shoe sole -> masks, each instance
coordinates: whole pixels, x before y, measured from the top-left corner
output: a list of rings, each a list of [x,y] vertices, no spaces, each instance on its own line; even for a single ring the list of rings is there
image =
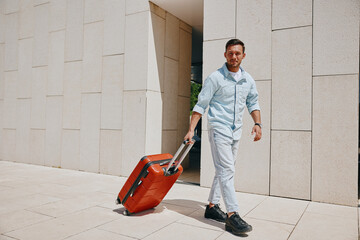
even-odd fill
[[[225,223],[225,218],[224,220],[220,219],[216,219],[209,217],[203,216],[207,219],[214,220],[215,221]]]
[[[245,231],[233,231],[233,228],[230,227],[225,225],[225,230],[235,235],[239,235],[246,234],[244,233],[250,232],[252,231],[252,227],[249,228],[244,230]]]

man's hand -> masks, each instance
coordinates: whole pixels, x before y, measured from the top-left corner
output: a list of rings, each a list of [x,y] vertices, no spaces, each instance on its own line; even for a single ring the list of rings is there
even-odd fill
[[[254,127],[252,129],[251,135],[253,135],[255,133],[254,141],[256,141],[260,140],[262,136],[262,132],[260,126],[256,125],[254,125]]]
[[[185,141],[188,141],[188,144],[193,144],[194,142],[192,139],[194,135],[194,131],[188,131],[188,132],[184,138]]]

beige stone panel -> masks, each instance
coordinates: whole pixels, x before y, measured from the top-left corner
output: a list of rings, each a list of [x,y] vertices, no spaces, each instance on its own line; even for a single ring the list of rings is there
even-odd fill
[[[124,66],[124,90],[143,90],[147,88],[148,64],[148,47],[150,12],[142,12],[140,13],[134,14],[126,16],[125,47],[125,54],[126,58]]]
[[[18,69],[18,13],[15,13],[11,14],[5,15],[5,55],[4,53],[5,59],[5,64],[4,69],[5,71],[16,70]]]
[[[261,110],[261,121],[263,125],[262,132],[262,140],[255,142],[253,140],[255,136],[250,134],[255,123],[246,109],[244,113],[243,120],[242,136],[240,142],[236,163],[235,185],[235,189],[239,191],[252,193],[269,195],[270,175],[270,133],[271,125],[270,127],[271,107],[271,81],[257,81],[256,85],[259,95],[259,102]]]
[[[33,58],[33,67],[40,66],[48,65],[49,45],[49,16],[50,10],[49,4],[38,5],[38,6],[34,7],[34,23]]]
[[[46,125],[46,96],[47,90],[48,66],[32,68],[32,76],[31,89],[32,93],[31,102],[31,128],[45,129]]]
[[[179,19],[177,18],[173,15],[168,12],[166,14],[166,22],[165,43],[165,56],[171,58],[175,60],[179,60]]]
[[[273,50],[272,60],[272,129],[291,130],[311,130],[311,116],[312,75],[311,71],[312,53],[312,27],[304,27],[285,30],[274,31],[272,41]]]
[[[180,24],[179,27],[184,30],[191,34],[192,32],[192,26],[191,26],[188,24],[180,20]]]
[[[34,25],[34,11],[33,2],[30,0],[24,0],[26,1],[21,1],[21,6],[19,14],[19,39],[33,37]]]
[[[312,0],[298,0],[292,1],[280,0],[276,0],[272,2],[272,30],[276,29],[289,28],[303,26],[312,25]]]
[[[148,0],[126,0],[126,15],[132,14],[136,13],[150,10],[150,5]]]
[[[45,165],[45,140],[46,130],[40,129],[30,129],[30,163],[33,164],[41,165]]]
[[[9,161],[15,161],[16,145],[16,130],[14,129],[3,129],[2,142],[3,140],[2,147],[2,153],[3,155],[2,160]]]
[[[358,0],[343,1],[345,2],[333,0],[315,0],[313,12],[314,19],[313,26],[314,26],[313,45],[313,75],[353,74],[354,73],[359,73],[359,12],[360,4]]]
[[[64,168],[68,169],[79,170],[80,148],[80,130],[64,129],[62,130],[63,138],[62,136],[61,163],[61,167]]]
[[[82,70],[82,61],[77,61],[75,62],[71,62],[65,63],[64,74],[64,95],[63,124],[63,128],[74,129],[80,129],[81,109],[81,92]]]
[[[84,22],[85,24],[104,20],[104,1],[92,0],[83,0],[85,1],[85,5]]]
[[[133,240],[133,238],[128,237],[107,231],[101,230],[96,228],[92,228],[92,229],[83,232],[76,235],[74,235],[68,238],[68,240],[89,240],[94,239],[94,240],[98,239],[117,240]]]
[[[32,71],[32,52],[33,42],[32,38],[28,38],[28,39],[19,40],[18,43],[19,43],[19,47],[18,54],[19,52],[18,61],[18,72],[17,93],[17,97],[20,98],[29,98],[31,97],[31,93]]]
[[[166,18],[166,11],[160,7],[155,4],[151,2],[149,2],[150,6],[150,11],[160,17],[164,19]]]
[[[20,4],[19,5],[20,1],[18,0],[5,0],[5,9],[4,13],[6,14],[10,14],[16,12],[20,11],[19,10]]]
[[[358,195],[357,181],[358,175],[358,104],[359,95],[358,90],[359,86],[358,79],[358,75],[344,75],[342,76],[336,76],[314,77],[313,84],[313,128],[312,151],[312,200],[322,202],[353,206],[358,206]]]
[[[145,155],[146,125],[146,93],[143,91],[124,91],[123,116],[123,137],[124,141],[122,141],[122,161],[121,176],[128,176],[132,171],[140,159]]]
[[[243,60],[242,65],[246,71],[250,73],[255,80],[271,79],[271,0],[262,1],[244,0],[238,0],[237,3],[236,37],[243,41],[245,45],[246,58]],[[253,23],[255,24],[248,24]]]
[[[121,175],[121,171],[122,157],[121,159],[122,151],[122,132],[119,130],[101,130],[100,151],[100,173],[114,175],[119,176]]]
[[[2,150],[3,146],[3,116],[4,114],[3,109],[4,101],[2,100],[0,100],[0,160],[3,160],[3,154]]]
[[[33,0],[34,6],[35,6],[47,3],[51,0]]]
[[[177,109],[178,103],[177,105],[178,87],[178,62],[169,58],[165,58],[165,80],[164,84],[163,105],[163,129],[172,130],[177,129]]]
[[[203,52],[203,81],[213,72],[222,67],[222,66],[226,61],[224,55],[226,42],[231,39],[219,39],[221,40],[205,41],[203,44],[204,51]]]
[[[190,87],[191,88],[190,84],[191,80],[191,59],[192,39],[191,34],[183,30],[180,30],[180,45],[179,66],[179,72],[178,89],[178,93],[181,97],[182,96],[190,97],[191,91]]]
[[[290,237],[289,240],[315,239],[321,240],[334,239],[347,239],[349,240],[354,239],[358,239],[358,226],[356,218],[354,219],[348,219],[340,217],[335,216],[331,216],[327,214],[320,214],[305,212],[305,213],[300,220],[297,225]]]
[[[25,163],[29,163],[30,161],[30,112],[31,100],[29,99],[17,99],[17,107],[16,112],[17,110],[16,129],[16,152],[15,161]]]
[[[231,38],[235,37],[236,13],[236,0],[223,1],[219,0],[215,0],[213,1],[204,1],[204,32],[203,37],[204,41],[216,39]]]
[[[101,92],[101,82],[102,66],[103,32],[103,22],[95,22],[97,23],[86,24],[84,28],[84,50],[83,71],[82,88],[82,92]]]
[[[173,155],[174,155],[177,150],[177,131],[175,130],[163,130],[162,133],[162,148],[161,153],[169,153]]]
[[[65,61],[83,60],[83,42],[84,28],[83,24],[84,12],[84,0],[67,0],[67,12],[66,25],[65,48]]]
[[[5,43],[5,15],[3,13],[3,8],[4,2],[1,2],[0,5],[0,43]]]
[[[46,125],[45,148],[45,165],[52,167],[61,167],[61,154],[62,132],[62,124],[63,102],[63,96],[49,96],[46,100]]]
[[[104,2],[104,12],[105,10],[104,19],[104,40],[103,53],[104,55],[121,54],[125,52],[125,0],[108,0]]]
[[[210,143],[208,139],[208,131],[202,131],[201,144],[201,158],[200,179],[200,185],[204,187],[211,187],[212,185],[213,179],[215,175],[215,170],[212,157]]]
[[[29,163],[30,161],[30,108],[31,100],[29,99],[17,99],[16,102],[17,106],[16,107],[16,149],[15,160],[16,162]]]
[[[164,50],[165,42],[165,20],[151,12],[151,23],[149,32],[150,32],[149,36],[148,49],[148,70],[147,89],[159,92],[162,92],[164,87],[164,54],[165,48]]]
[[[80,170],[92,172],[99,172],[100,143],[100,118],[101,94],[82,94],[81,116],[80,139]]]
[[[114,129],[120,130],[122,127],[123,96],[124,64],[124,55],[117,55],[115,56],[111,56],[103,57],[103,65],[101,105],[101,129]]]
[[[189,128],[190,118],[190,98],[186,97],[178,96],[177,101],[178,105],[177,110],[177,133],[176,144],[176,148],[178,148],[184,140],[184,138],[187,133]],[[184,160],[182,164],[183,167],[185,168],[189,167],[189,153]],[[175,152],[171,153],[174,154]]]
[[[56,31],[65,29],[66,25],[67,9],[67,1],[65,0],[50,0],[50,31]]]
[[[320,214],[324,214],[331,215],[331,216],[344,218],[351,219],[356,219],[357,217],[357,208],[339,205],[314,202],[311,202],[306,210],[306,212]]]
[[[50,33],[49,60],[48,72],[47,95],[63,95],[63,89],[64,67],[64,58],[65,36],[65,31],[59,31]]]
[[[15,129],[16,127],[16,109],[17,85],[17,81],[18,75],[17,71],[13,71],[11,72],[5,72],[4,100],[3,111],[4,112],[3,119],[3,128],[10,128]]]
[[[145,126],[146,132],[145,153],[148,155],[153,154],[157,154],[161,153],[162,131],[162,104],[163,106],[162,96],[160,92],[147,91],[146,94],[146,128]]]
[[[291,131],[272,131],[271,142],[271,167],[270,194],[273,196],[279,196],[310,200],[311,195],[311,132]]]
[[[4,64],[4,52],[5,44],[0,44],[0,100],[3,100],[4,98],[4,85],[5,81]]]

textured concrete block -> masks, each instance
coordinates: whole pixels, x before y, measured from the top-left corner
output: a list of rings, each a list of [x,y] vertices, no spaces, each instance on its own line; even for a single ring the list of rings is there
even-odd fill
[[[213,72],[222,67],[222,66],[226,61],[224,55],[226,42],[231,39],[220,39],[222,40],[207,41],[203,43],[203,49],[204,47],[203,56],[203,81]]]
[[[64,74],[64,93],[63,124],[63,128],[74,129],[80,129],[81,109],[81,92],[82,70],[82,61],[77,61],[75,62],[71,62],[65,63]]]
[[[85,5],[84,22],[85,24],[88,23],[100,21],[104,20],[104,1],[92,0],[85,0]]]
[[[18,69],[18,13],[15,13],[11,14],[5,15],[5,63],[4,69],[5,71],[16,70]]]
[[[48,75],[47,92],[48,95],[63,95],[63,88],[64,66],[64,59],[65,37],[65,31],[50,32],[49,55]]]
[[[32,71],[32,58],[33,42],[32,38],[28,38],[28,39],[19,40],[19,47],[18,54],[19,52],[18,62],[19,60],[18,67],[18,72],[17,93],[17,97],[20,98],[29,98],[31,97],[31,93]]]
[[[246,56],[242,63],[242,65],[246,71],[250,73],[255,80],[271,79],[271,0],[262,1],[238,0],[237,5],[236,37],[243,41],[245,45],[245,50]],[[248,24],[253,23],[255,24]]]
[[[10,14],[16,12],[20,11],[19,10],[20,5],[20,1],[18,0],[5,0],[5,12],[3,13],[7,14]]]
[[[167,12],[166,15],[166,22],[165,43],[165,56],[171,58],[175,60],[179,60],[179,36],[180,32],[179,25],[179,19],[177,18],[173,15]]]
[[[163,91],[164,77],[164,55],[165,47],[164,49],[165,43],[165,20],[151,12],[151,20],[150,35],[148,45],[148,73],[147,88],[151,90],[159,92]]]
[[[17,85],[17,81],[18,75],[17,71],[13,71],[11,72],[5,72],[4,96],[3,109],[3,128],[10,128],[15,129],[16,127],[16,115],[17,111],[16,111]]]
[[[116,56],[112,56],[104,57],[103,60],[102,88],[101,103],[101,129],[116,129],[120,130],[122,127],[122,121],[123,99],[124,65],[124,55],[118,55]]]
[[[3,1],[1,2],[0,3],[0,43],[4,43],[5,41],[5,13],[4,15],[5,2]]]
[[[311,192],[311,132],[291,131],[272,131],[271,148],[271,177],[270,194],[273,196],[279,196],[310,200]]]
[[[3,160],[3,154],[2,150],[4,149],[2,149],[3,143],[3,117],[2,117],[4,114],[3,109],[4,101],[2,100],[0,100],[0,117],[1,115],[0,120],[0,160]]]
[[[82,60],[83,54],[83,37],[84,33],[83,28],[84,8],[84,4],[83,0],[67,0],[67,13],[66,28],[65,51],[65,61]]]
[[[125,0],[109,0],[102,3],[105,4],[104,9],[105,12],[104,17],[104,41],[103,54],[106,55],[120,54],[125,52]]]
[[[204,41],[209,40],[215,39],[232,38],[236,37],[235,36],[236,10],[236,0],[223,1],[219,0],[215,0],[213,1],[204,1]]]
[[[128,92],[124,92],[123,113],[123,139],[127,139],[124,141],[122,141],[122,161],[121,176],[129,176],[139,160],[145,155],[145,145],[146,121],[145,123],[146,115],[146,93],[142,91],[130,91]],[[135,112],[134,109],[138,109]]]
[[[63,168],[77,170],[79,170],[80,148],[80,131],[78,130],[73,130],[63,129],[62,145],[61,166]]]
[[[113,175],[120,176],[121,174],[121,167],[122,161],[121,157],[122,153],[122,132],[119,130],[101,130],[100,151],[100,173]]]
[[[33,164],[41,165],[45,165],[45,138],[46,130],[40,129],[30,129],[30,163]]]
[[[24,0],[26,1],[21,1],[21,5],[19,15],[19,39],[33,37],[34,25],[34,11],[33,2],[30,0]]]
[[[313,44],[313,75],[349,74],[359,73],[359,9],[360,5],[359,1],[354,0],[342,2],[334,0],[329,1],[323,0],[316,0],[314,3],[314,20],[313,25],[314,29]]]
[[[178,62],[173,60],[169,58],[165,58],[165,80],[164,84],[163,103],[163,129],[169,130],[173,130],[177,129],[177,115],[173,112],[177,112],[178,80]]]
[[[31,100],[29,99],[17,99],[17,107],[16,112],[17,110],[16,127],[16,152],[15,161],[18,162],[25,163],[29,163],[30,161],[30,110]]]
[[[84,30],[84,52],[83,69],[82,92],[101,92],[101,82],[102,66],[103,32],[103,22],[95,22],[97,23],[86,24]]]
[[[0,44],[0,100],[3,100],[4,98],[4,84],[5,80],[4,71],[4,54],[5,44]]]
[[[52,167],[61,167],[61,154],[62,132],[62,123],[63,101],[63,96],[51,96],[46,99],[46,125],[45,148],[45,165]]]
[[[100,116],[101,94],[82,94],[81,118],[80,139],[80,170],[92,172],[99,172],[100,138]]]
[[[261,110],[261,121],[263,125],[262,132],[262,139],[257,142],[253,142],[254,136],[250,134],[255,123],[246,109],[243,118],[243,125],[242,136],[240,142],[237,159],[235,181],[235,187],[238,191],[269,195],[270,154],[270,134],[271,128],[270,124],[271,112],[271,81],[257,81],[256,84],[259,95],[259,102]]]
[[[3,157],[2,159],[6,161],[15,161],[16,145],[16,130],[14,129],[3,129],[3,137],[2,135],[3,140],[2,149]]]
[[[211,150],[210,145],[208,138],[208,131],[202,131],[201,152],[201,159],[200,180],[200,185],[204,187],[211,187],[213,182],[213,179],[215,175],[215,170],[212,158]]]
[[[125,49],[125,53],[126,59],[124,67],[124,90],[141,90],[146,89],[147,85],[148,63],[148,41],[150,13],[148,12],[140,12],[142,13],[133,14],[126,17]],[[139,65],[139,59],[142,59],[142,63]],[[133,75],[136,74],[136,77]]]
[[[313,128],[312,151],[312,200],[317,201],[338,204],[353,206],[357,206],[358,202],[357,194],[358,156],[358,110],[359,88],[358,75],[348,75],[346,76],[333,76],[315,77],[313,81]]]
[[[31,103],[31,128],[45,129],[46,125],[46,99],[47,101],[46,95],[47,75],[48,73],[47,66],[41,67],[33,68],[32,73],[32,85],[31,90],[32,94]]]
[[[145,154],[158,154],[161,150],[162,125],[162,115],[163,117],[162,108],[163,102],[162,97],[160,92],[147,91],[146,94],[146,131]]]
[[[298,28],[273,32],[273,44],[272,67],[272,129],[295,130],[311,130],[311,106],[312,68],[311,64],[312,60],[312,27]]]
[[[177,150],[177,131],[175,130],[163,130],[162,133],[162,148],[161,152],[164,153],[169,153],[173,155],[174,155]]]
[[[150,4],[148,0],[126,0],[126,13],[127,15],[139,12],[147,11],[150,10]]]
[[[51,0],[50,3],[50,31],[56,31],[60,30],[65,29],[66,25],[67,9],[67,1],[65,0]]]
[[[49,15],[50,11],[49,4],[38,5],[38,6],[34,7],[34,22],[33,55],[33,67],[40,66],[48,65],[49,45]]]
[[[276,0],[272,2],[272,29],[276,29],[296,27],[303,26],[312,25],[312,0],[298,0],[292,1]]]
[[[190,97],[191,92],[191,88],[190,84],[191,80],[191,55],[192,41],[191,34],[183,30],[180,30],[180,45],[179,66],[178,91],[179,96],[183,96]]]

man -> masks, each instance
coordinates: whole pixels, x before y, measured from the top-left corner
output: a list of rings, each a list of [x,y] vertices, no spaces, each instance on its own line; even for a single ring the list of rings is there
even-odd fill
[[[258,94],[254,80],[240,65],[242,61],[246,56],[244,43],[237,39],[227,41],[224,55],[226,59],[226,63],[219,69],[208,76],[198,97],[198,101],[193,110],[189,130],[184,139],[190,141],[194,135],[194,128],[205,111],[209,106],[208,115],[208,131],[215,171],[215,175],[209,197],[209,205],[206,206],[205,217],[219,221],[225,222],[225,230],[237,235],[252,231],[252,226],[248,224],[241,218],[237,212],[239,209],[235,193],[234,182],[235,164],[238,147],[242,131],[242,118],[244,111],[246,105],[255,123],[251,133],[255,134],[254,141],[260,140],[262,135],[261,126],[260,108],[258,102]],[[227,211],[226,215],[220,208],[219,203],[221,196],[223,197]]]

